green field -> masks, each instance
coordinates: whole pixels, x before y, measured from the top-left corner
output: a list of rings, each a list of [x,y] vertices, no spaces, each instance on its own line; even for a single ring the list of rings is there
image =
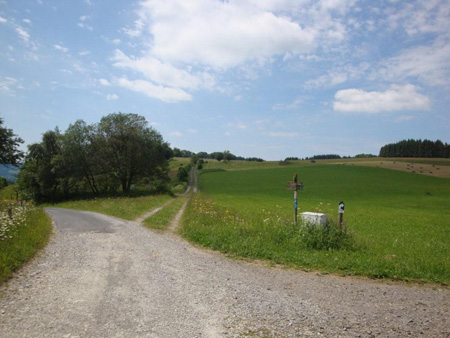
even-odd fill
[[[199,175],[199,188],[201,193],[191,201],[184,222],[183,235],[193,241],[233,255],[263,259],[278,263],[347,274],[367,275],[371,277],[446,283],[450,283],[450,180],[379,168],[339,165],[313,164],[303,161],[301,165],[263,165],[264,170],[255,170],[255,164],[248,170],[228,170],[226,164],[208,167],[216,170],[221,168],[228,171],[213,171]],[[341,250],[316,250],[306,246],[300,226],[293,227],[293,192],[286,189],[287,182],[291,180],[294,173],[298,173],[299,179],[304,185],[304,190],[299,193],[299,213],[305,211],[317,211],[327,213],[331,219],[336,219],[338,203],[342,199],[346,204],[345,223],[354,245]]]

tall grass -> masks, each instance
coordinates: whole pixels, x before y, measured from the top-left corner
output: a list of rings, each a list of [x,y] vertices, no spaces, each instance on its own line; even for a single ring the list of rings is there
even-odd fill
[[[421,280],[445,283],[450,283],[450,207],[450,180],[436,178],[377,168],[313,164],[300,167],[292,166],[274,169],[208,173],[200,176],[199,184],[202,195],[194,198],[185,218],[183,235],[193,241],[233,255],[267,259],[277,263],[292,264],[302,267],[353,274],[409,280]],[[345,223],[351,234],[353,247],[333,248],[327,249],[308,246],[300,230],[292,225],[293,205],[292,191],[286,190],[286,185],[294,173],[298,173],[305,189],[299,193],[299,211],[319,211],[328,214],[331,220],[336,220],[338,203],[342,199],[346,204]]]
[[[52,231],[51,220],[41,208],[37,208],[30,204],[20,204],[16,202],[3,200],[0,204],[0,283],[10,277],[12,273],[33,257],[38,250],[45,246]]]

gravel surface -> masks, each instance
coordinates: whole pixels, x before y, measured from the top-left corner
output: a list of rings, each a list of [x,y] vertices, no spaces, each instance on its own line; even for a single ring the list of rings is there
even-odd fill
[[[0,288],[0,337],[279,337],[450,337],[450,290],[439,287],[409,286],[397,283],[391,285],[361,278],[346,278],[268,267],[261,264],[230,260],[222,255],[195,247],[173,234],[156,232],[146,229],[136,222],[130,222],[93,213],[48,209],[56,224],[51,242],[43,252],[5,285]]]

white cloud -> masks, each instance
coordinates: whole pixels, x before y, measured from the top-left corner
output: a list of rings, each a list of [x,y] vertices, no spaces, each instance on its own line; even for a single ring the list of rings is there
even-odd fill
[[[67,53],[68,52],[68,48],[62,46],[57,44],[55,44],[54,47],[55,49],[60,51],[64,53]]]
[[[93,27],[83,22],[79,22],[81,23],[78,23],[78,26],[81,28],[86,29],[90,31],[93,31]]]
[[[358,65],[345,65],[337,67],[328,71],[327,73],[320,76],[318,78],[306,81],[304,87],[310,89],[321,88],[325,88],[335,86],[343,83],[349,80],[359,79],[366,75],[369,70],[370,70],[370,66],[366,61]]]
[[[78,24],[79,27],[85,29],[90,30],[88,31],[93,31],[93,30],[92,26],[87,23],[86,21],[90,20],[90,16],[84,15],[79,17],[80,22]]]
[[[0,24],[8,23],[7,22],[7,20],[5,18],[1,17],[0,18]]]
[[[170,132],[169,135],[173,137],[183,137],[184,135],[184,134],[178,131],[172,131],[174,132]]]
[[[375,75],[390,80],[406,79],[409,78],[418,79],[428,85],[436,86],[443,85],[450,86],[450,43],[445,39],[438,39],[431,45],[426,45],[414,47],[403,51],[397,55],[383,62],[382,67]]]
[[[29,34],[23,27],[19,26],[17,26],[16,29],[16,31],[21,39],[25,42],[28,43],[30,39],[30,35]]]
[[[154,98],[167,102],[192,101],[192,96],[186,92],[180,89],[176,88],[165,87],[160,85],[156,85],[148,81],[141,80],[137,80],[131,81],[125,78],[115,79],[114,84],[119,86],[145,95]]]
[[[15,92],[16,91],[12,88],[14,87],[16,88],[19,86],[19,82],[16,78],[8,77],[3,77],[5,78],[1,81],[0,82],[0,92],[13,96],[14,96]]]
[[[404,2],[402,8],[395,7],[387,10],[387,18],[386,20],[392,29],[401,28],[409,35],[414,35],[426,33],[444,33],[448,32],[448,25],[450,13],[450,5],[448,0],[441,1],[431,0],[429,1],[419,0]]]
[[[32,24],[31,20],[27,19],[25,19],[21,20],[25,23],[28,23],[26,24],[30,25]]]
[[[119,99],[119,96],[115,94],[108,94],[106,97],[107,100],[115,100]]]
[[[405,110],[409,111],[416,110],[426,110],[430,108],[430,100],[425,96],[419,93],[416,86],[409,84],[403,86],[393,85],[391,88],[384,92],[379,92],[375,91],[369,92],[358,89],[351,89],[341,90],[336,93],[333,105],[334,110],[342,112],[370,113],[376,113],[392,111],[400,111]]]
[[[110,86],[111,84],[108,80],[101,78],[103,79],[100,79],[98,80],[101,85],[106,86]]]
[[[299,54],[312,50],[315,32],[302,29],[300,25],[286,16],[278,15],[249,4],[249,2],[196,0],[187,2],[182,0],[167,1],[163,0],[151,1],[147,0],[142,3],[135,31],[141,34],[146,27],[152,38],[151,53],[159,59],[177,63],[201,64],[217,68],[226,68],[238,66],[248,61],[261,60],[267,60],[276,55],[284,56],[288,51],[293,54]]]
[[[83,50],[79,52],[78,55],[83,56],[89,55],[91,52],[86,50]]]
[[[141,73],[147,78],[159,84],[178,88],[189,89],[198,89],[199,87],[210,88],[214,85],[214,81],[211,76],[206,73],[202,73],[194,75],[186,70],[180,69],[177,68],[168,63],[164,63],[157,59],[152,57],[138,58],[131,58],[127,56],[120,50],[116,50],[115,55],[112,59],[115,67],[137,71]]]
[[[286,110],[295,109],[303,102],[303,98],[298,98],[293,101],[294,102],[288,103],[281,103],[275,104],[272,108],[272,109],[277,110]]]
[[[121,41],[120,39],[115,39],[111,41],[113,42],[112,43],[116,45],[120,45]]]

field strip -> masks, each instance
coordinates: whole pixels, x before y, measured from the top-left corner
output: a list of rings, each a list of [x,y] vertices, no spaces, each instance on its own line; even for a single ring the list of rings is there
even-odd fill
[[[175,233],[179,227],[181,218],[182,217],[185,210],[188,202],[189,202],[189,197],[184,203],[183,205],[177,213],[176,215],[171,222],[168,228],[166,229],[170,232]]]
[[[135,220],[135,222],[142,223],[145,219],[150,217],[154,215],[164,208],[165,207],[172,203],[175,199],[172,199],[165,203],[161,206],[154,209],[140,217]]]
[[[168,228],[169,233],[170,232],[175,233],[179,227],[181,218],[183,215],[186,208],[187,204],[192,196],[192,193],[186,200],[174,218],[171,222]],[[197,193],[197,174],[194,168],[192,168],[191,171],[189,189],[192,185],[193,187],[193,194]],[[182,195],[184,195],[190,190],[188,189],[187,189],[185,194]]]

